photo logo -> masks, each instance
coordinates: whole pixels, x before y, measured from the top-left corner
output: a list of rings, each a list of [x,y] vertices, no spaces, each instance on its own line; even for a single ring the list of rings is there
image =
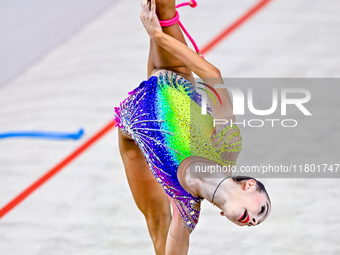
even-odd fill
[[[198,89],[202,90],[207,93],[205,94],[203,94],[202,99],[202,104],[201,102],[202,108],[202,115],[206,115],[207,111],[207,99],[206,95],[209,95],[212,99],[214,102],[216,106],[217,104],[217,103],[214,96],[213,95],[209,90],[199,87],[195,87]],[[218,98],[221,105],[222,107],[222,102],[220,97],[215,89],[211,86],[207,84],[201,82],[197,82],[205,87],[209,88],[217,97]]]
[[[256,109],[254,105],[254,97],[252,88],[248,88],[245,94],[239,87],[230,87],[224,84],[219,84],[214,87],[204,83],[198,82],[198,83],[203,85],[212,91],[216,95],[222,107],[223,105],[220,97],[215,89],[216,88],[223,88],[228,89],[229,93],[233,100],[233,115],[237,116],[244,115],[246,106],[250,113],[257,116],[269,116],[277,112],[278,108],[280,109],[280,116],[287,116],[287,105],[293,105],[305,116],[312,116],[311,112],[306,108],[305,104],[311,100],[311,95],[310,91],[304,88],[291,87],[291,88],[282,87],[279,92],[278,88],[272,88],[271,95],[271,106],[266,109]],[[277,119],[251,119],[249,120],[238,123],[234,122],[234,124],[241,124],[245,126],[247,124],[251,127],[262,127],[265,123],[265,121],[270,122],[274,128],[274,122],[280,121],[283,127],[295,127],[299,123],[294,119],[287,119],[283,120]],[[216,106],[217,104],[213,94],[206,89],[198,87],[197,88],[207,92],[202,94],[202,115],[207,115],[207,94],[211,97]],[[214,124],[227,124],[228,120],[214,119]],[[290,122],[290,125],[284,124]],[[292,96],[293,93],[296,97]]]

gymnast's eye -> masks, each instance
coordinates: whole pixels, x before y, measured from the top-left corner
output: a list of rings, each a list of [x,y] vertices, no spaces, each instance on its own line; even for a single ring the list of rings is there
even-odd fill
[[[262,214],[264,212],[265,208],[265,206],[263,206],[262,205],[261,210],[259,214]]]

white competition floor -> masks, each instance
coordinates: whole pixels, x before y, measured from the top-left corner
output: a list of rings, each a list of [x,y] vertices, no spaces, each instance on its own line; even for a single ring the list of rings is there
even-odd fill
[[[75,131],[82,127],[86,133],[80,141],[63,141],[22,139],[0,139],[0,209],[35,181],[60,162],[113,119],[113,108],[135,87],[146,77],[146,61],[148,53],[148,38],[139,19],[140,1],[127,0],[116,3],[51,50],[28,68],[0,88],[0,132],[26,130]],[[143,217],[135,205],[128,187],[117,145],[117,130],[113,129],[48,181],[0,219],[0,255],[55,255],[59,254],[86,255],[122,254],[126,255],[153,254],[153,249]],[[267,6],[208,53],[206,59],[216,65],[225,77],[261,77],[340,78],[340,2],[335,0],[314,1],[308,0],[272,0]],[[340,212],[339,198],[340,191],[337,179],[263,179],[272,200],[272,212],[266,222],[255,228],[239,228],[218,215],[219,211],[204,201],[200,221],[192,235],[189,255],[218,254],[279,254],[340,254],[339,232]],[[200,46],[206,45],[209,41],[257,2],[256,0],[222,1],[199,0],[197,9],[185,8],[180,9],[181,20]],[[247,141],[247,146],[252,147],[259,143],[258,138]],[[336,94],[326,93],[330,100],[338,103]],[[329,157],[337,160],[339,145]],[[247,151],[242,160],[256,157]],[[305,130],[311,139],[314,135],[311,130]],[[334,138],[339,139],[335,128]],[[265,149],[267,141],[263,141]]]

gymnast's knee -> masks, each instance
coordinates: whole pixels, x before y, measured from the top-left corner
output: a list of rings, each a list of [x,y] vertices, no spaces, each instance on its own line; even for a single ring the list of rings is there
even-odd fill
[[[147,224],[150,236],[154,243],[158,243],[157,242],[162,240],[163,237],[167,235],[171,220],[171,213],[170,211],[168,212],[158,212],[146,214],[144,214]]]
[[[163,198],[159,198],[152,200],[154,201],[149,201],[148,206],[141,208],[144,210],[141,210],[146,220],[149,229],[156,229],[164,225],[170,224],[171,218],[171,214],[170,203],[167,197],[161,197]]]
[[[161,211],[157,211],[147,212],[143,212],[145,218],[148,223],[152,228],[154,225],[158,225],[161,224],[165,222],[171,221],[171,214],[170,210],[165,210]]]

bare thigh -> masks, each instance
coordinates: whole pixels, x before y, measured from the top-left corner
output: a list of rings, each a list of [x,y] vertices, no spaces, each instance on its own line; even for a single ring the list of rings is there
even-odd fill
[[[158,209],[160,211],[164,210],[170,212],[170,206],[169,201],[165,192],[156,180],[151,171],[142,153],[139,148],[132,139],[127,138],[119,129],[119,147],[129,185],[134,199],[138,208],[140,209],[145,216],[151,211]]]

